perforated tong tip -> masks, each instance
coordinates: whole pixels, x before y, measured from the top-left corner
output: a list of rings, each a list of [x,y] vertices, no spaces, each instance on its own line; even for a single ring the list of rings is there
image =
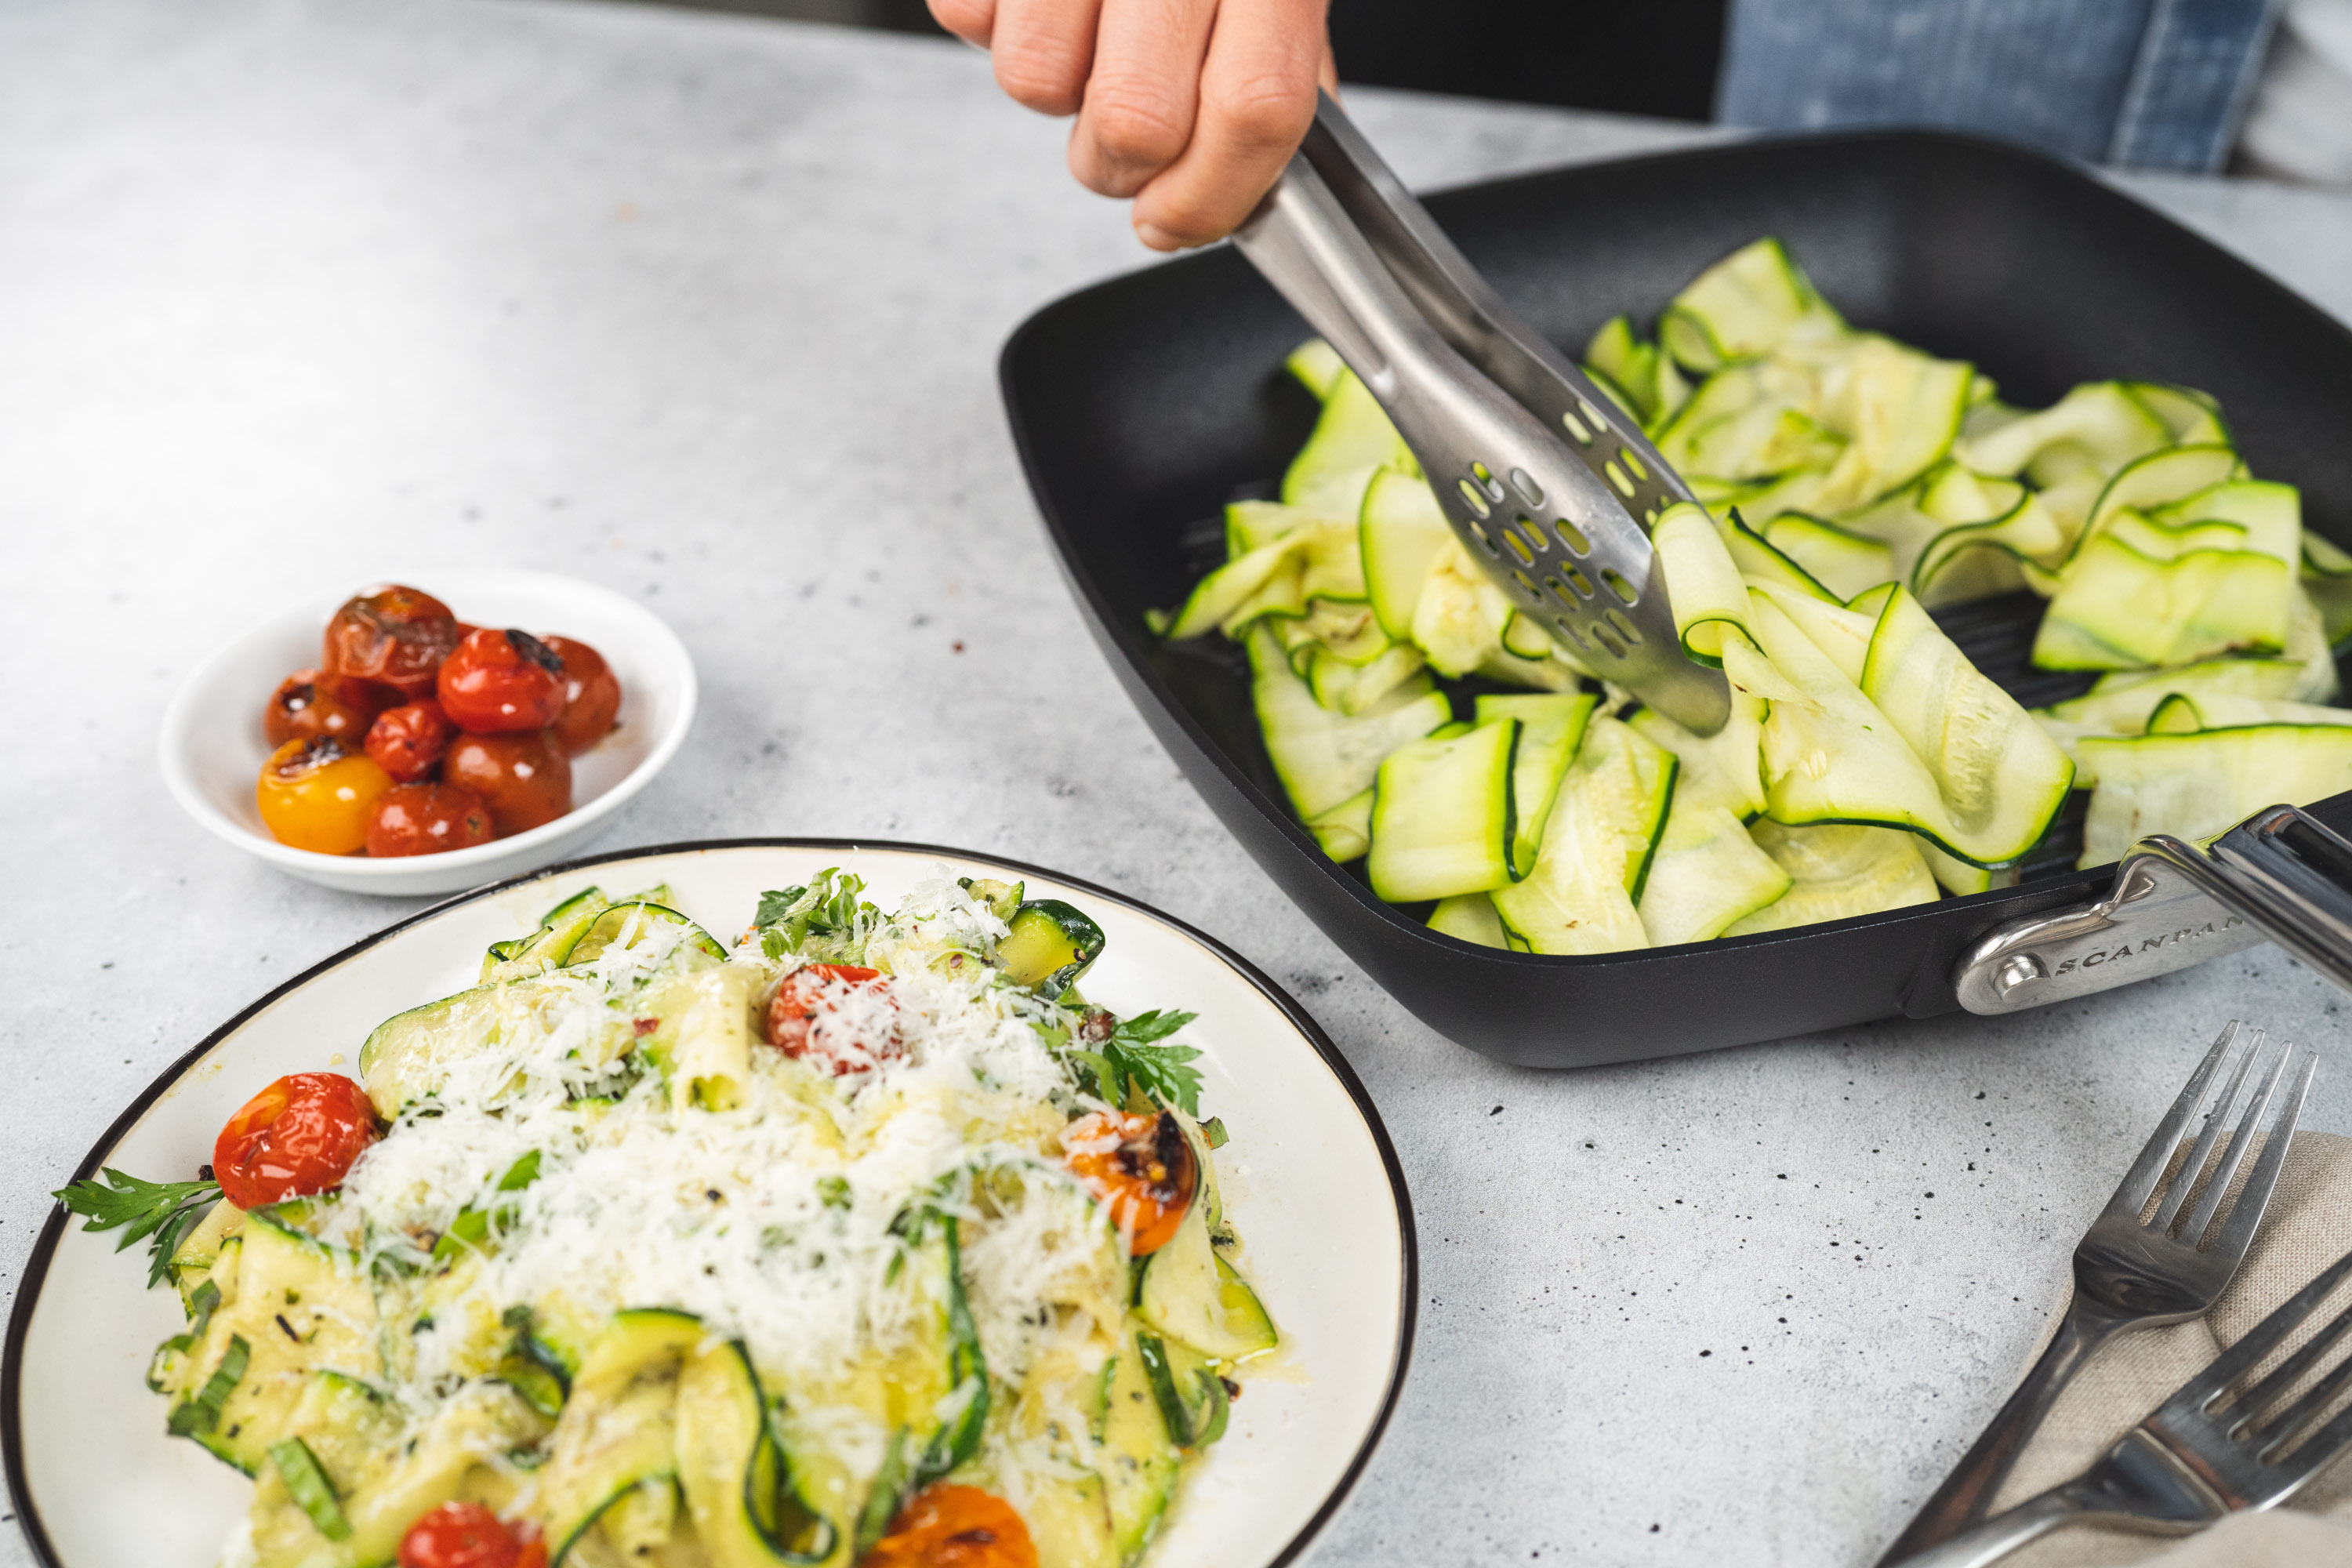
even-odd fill
[[[1452,530],[1512,604],[1579,662],[1694,731],[1713,734],[1728,718],[1730,691],[1721,673],[1692,662],[1680,645],[1662,568],[1645,531],[1669,505],[1696,499],[1635,425],[1566,357],[1503,300],[1411,195],[1328,94],[1300,151],[1235,240],[1239,248],[1328,342],[1388,413],[1423,468]]]

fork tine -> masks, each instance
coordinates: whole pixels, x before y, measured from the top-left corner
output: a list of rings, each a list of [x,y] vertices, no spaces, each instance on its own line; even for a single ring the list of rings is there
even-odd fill
[[[2180,1413],[2202,1413],[2219,1401],[2232,1386],[2315,1313],[2338,1286],[2352,1274],[2352,1253],[2347,1253],[2271,1313],[2175,1393],[2165,1408]]]
[[[2212,1250],[2222,1257],[2242,1258],[2248,1248],[2276,1185],[2319,1063],[2316,1053],[2306,1050],[2295,1077],[2287,1088],[2261,1155],[2240,1194],[2239,1199],[2216,1238]]]
[[[2168,1234],[2186,1200],[2196,1186],[2199,1173],[2203,1170],[2234,1106],[2251,1068],[2259,1058],[2266,1033],[2258,1027],[2252,1032],[2243,1054],[2239,1057],[2225,1089],[2214,1104],[2189,1155],[2177,1169],[2164,1200],[2150,1224],[2159,1234]]]
[[[2269,1458],[2267,1449],[2263,1462],[2288,1466],[2306,1478],[2329,1465],[2347,1448],[2352,1448],[2352,1409],[2339,1414],[2309,1436],[2296,1451],[2282,1459]]]
[[[2137,1224],[2177,1147],[2182,1132],[2240,1033],[2241,1024],[2234,1018],[2226,1025],[2128,1172],[2108,1205],[2109,1212],[2127,1216]]]
[[[2266,1112],[2297,1054],[2293,1043],[2284,1043],[2267,1074],[2262,1076],[2256,1089],[2231,1135],[2228,1148],[2216,1156],[2215,1169],[2189,1218],[2181,1230],[2180,1240],[2196,1247],[2228,1194],[2236,1173],[2249,1157]]]
[[[2343,1361],[2289,1405],[2265,1417],[2265,1406],[2284,1394],[2336,1344],[2352,1324],[2352,1309],[2347,1309],[2284,1362],[2241,1397],[2242,1419],[2233,1425],[2233,1432],[2258,1427],[2265,1440],[2265,1453],[2292,1440],[2300,1428],[2326,1407],[2352,1381],[2352,1360]]]

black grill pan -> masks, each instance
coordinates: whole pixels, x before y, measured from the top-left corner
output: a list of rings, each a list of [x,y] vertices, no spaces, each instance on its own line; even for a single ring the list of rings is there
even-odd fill
[[[1215,520],[1228,500],[1266,493],[1309,429],[1315,405],[1279,366],[1307,328],[1239,255],[1224,247],[1111,280],[1049,304],[1022,326],[1004,349],[1000,371],[1011,426],[1062,567],[1125,689],[1204,799],[1298,905],[1381,984],[1440,1033],[1495,1058],[1535,1067],[1584,1066],[1708,1049],[1882,1018],[1954,1012],[1955,958],[1990,927],[2103,894],[2105,872],[2078,872],[2080,797],[2013,889],[1780,933],[1611,955],[1553,957],[1492,952],[1433,934],[1323,856],[1291,815],[1256,734],[1239,655],[1217,640],[1163,647],[1144,628],[1146,609],[1173,606],[1221,553]],[[1941,132],[1881,132],[1754,141],[1487,183],[1428,198],[1433,214],[1510,301],[1573,353],[1612,313],[1646,321],[1703,267],[1758,236],[1778,234],[1847,319],[1983,370],[2011,401],[2038,407],[2081,381],[2114,377],[2178,382],[2217,395],[2255,474],[2301,486],[2306,526],[2352,546],[2352,331],[2256,269],[2074,167],[2006,144]],[[2073,696],[2089,679],[2033,671],[2024,659],[2042,601],[2022,594],[1957,607],[1937,616],[1982,668],[2029,704]],[[2350,794],[2314,808],[2330,827],[2352,830]]]

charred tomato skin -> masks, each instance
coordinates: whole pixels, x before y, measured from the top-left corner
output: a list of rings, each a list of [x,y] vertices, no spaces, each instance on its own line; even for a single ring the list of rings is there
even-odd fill
[[[551,635],[543,640],[561,658],[564,674],[564,703],[552,726],[558,740],[569,755],[577,756],[596,745],[616,724],[622,699],[621,687],[603,657],[591,645],[568,637]]]
[[[473,790],[446,783],[397,784],[376,800],[368,826],[366,846],[370,857],[391,858],[438,853],[488,843],[496,837],[489,808]]]
[[[479,628],[466,637],[441,665],[437,679],[438,700],[452,722],[469,733],[485,734],[542,731],[554,723],[563,709],[566,688],[563,659],[545,642],[523,630]]]
[[[1076,1177],[1104,1205],[1119,1228],[1129,1236],[1130,1256],[1144,1257],[1172,1240],[1199,1188],[1200,1172],[1191,1144],[1172,1113],[1165,1111],[1134,1113],[1105,1110],[1080,1117],[1064,1130],[1065,1163]]]
[[[375,683],[397,694],[394,700],[411,700],[433,695],[440,665],[457,646],[457,623],[449,607],[429,594],[406,585],[392,584],[365,592],[346,602],[330,621],[323,637],[320,669],[327,674]]]
[[[917,1492],[892,1520],[887,1532],[860,1562],[859,1568],[1038,1568],[1038,1552],[1022,1517],[1006,1500],[974,1487],[938,1481]]]
[[[352,1079],[335,1073],[303,1073],[280,1078],[265,1088],[229,1119],[216,1139],[212,1167],[226,1200],[244,1211],[340,1187],[352,1164],[377,1136],[378,1121],[367,1092]]]
[[[499,837],[507,837],[553,820],[572,809],[572,781],[570,759],[545,731],[492,734],[458,733],[441,763],[443,782],[469,789],[485,802]]]

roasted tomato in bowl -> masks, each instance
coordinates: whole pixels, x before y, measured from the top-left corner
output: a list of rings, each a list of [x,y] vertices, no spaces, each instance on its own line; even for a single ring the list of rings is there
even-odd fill
[[[436,679],[441,707],[453,721],[471,733],[483,734],[543,730],[553,724],[566,705],[565,662],[549,644],[522,630],[478,628],[467,636],[442,664]]]
[[[356,749],[383,706],[377,689],[366,682],[349,680],[310,668],[295,671],[272,694],[264,713],[265,733],[273,749],[291,741],[330,737]]]
[[[394,583],[355,595],[335,612],[323,634],[320,666],[290,673],[264,704],[264,730],[274,750],[257,784],[257,805],[272,837],[291,847],[331,855],[411,856],[468,847],[552,822],[573,809],[571,758],[594,747],[618,723],[622,689],[601,653],[578,638],[460,622],[450,605],[420,588]]]
[[[291,847],[329,854],[349,854],[364,847],[370,817],[379,798],[393,786],[393,779],[375,762],[331,737],[290,740],[272,752],[257,784],[257,806],[271,835]]]
[[[346,602],[330,621],[323,638],[321,668],[330,675],[376,683],[407,701],[432,694],[440,665],[457,644],[457,622],[448,607],[433,595],[405,585],[391,584],[365,592]]]

